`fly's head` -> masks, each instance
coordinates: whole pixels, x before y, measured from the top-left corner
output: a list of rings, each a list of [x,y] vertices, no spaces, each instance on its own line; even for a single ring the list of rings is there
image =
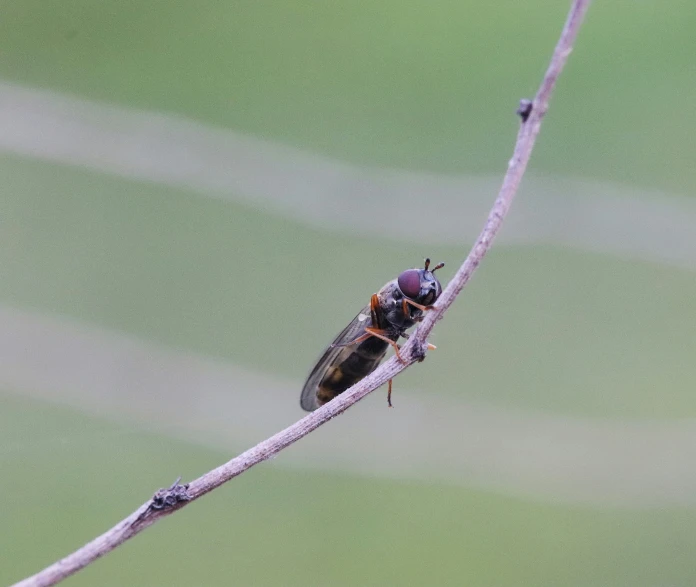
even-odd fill
[[[438,299],[441,294],[442,290],[439,280],[435,277],[434,272],[444,266],[444,263],[440,263],[430,270],[430,259],[426,259],[424,269],[409,269],[401,273],[396,281],[399,289],[403,295],[419,305],[426,306],[430,306]]]
[[[396,327],[406,329],[413,325],[422,315],[422,310],[416,306],[426,307],[430,306],[438,299],[442,292],[440,281],[435,277],[434,272],[444,266],[443,262],[430,269],[430,259],[426,259],[424,268],[409,269],[402,272],[396,280],[390,283],[390,289],[387,303],[388,307],[386,312],[388,321]],[[416,305],[404,303],[404,298],[415,303]]]

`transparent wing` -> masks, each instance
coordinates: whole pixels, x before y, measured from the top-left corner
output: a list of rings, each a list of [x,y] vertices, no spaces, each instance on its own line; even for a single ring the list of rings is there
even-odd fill
[[[352,320],[327,348],[312,370],[303,387],[300,402],[302,408],[307,411],[313,411],[320,407],[317,397],[318,387],[325,373],[332,365],[345,346],[365,333],[365,328],[371,325],[371,313],[369,304]]]

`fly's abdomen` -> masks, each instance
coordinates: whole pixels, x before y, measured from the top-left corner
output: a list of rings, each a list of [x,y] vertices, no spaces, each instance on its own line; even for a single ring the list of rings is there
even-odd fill
[[[317,398],[322,405],[335,397],[374,371],[387,352],[388,343],[375,337],[370,338],[354,347],[348,346],[337,356],[335,361],[327,370],[319,385],[317,392]]]

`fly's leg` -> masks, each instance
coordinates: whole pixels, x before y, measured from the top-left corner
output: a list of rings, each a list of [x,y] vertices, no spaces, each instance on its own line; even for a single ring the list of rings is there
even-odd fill
[[[424,312],[433,309],[434,307],[433,305],[425,306],[405,297],[404,297],[402,302],[403,306],[403,309],[406,314],[407,310],[407,303],[418,309]]]
[[[428,349],[429,350],[435,350],[437,347],[434,345],[430,343],[427,343]],[[406,339],[409,339],[411,335],[408,333],[403,333],[399,336],[401,336]]]
[[[360,343],[368,339],[373,335],[368,332],[356,338],[351,341],[343,343],[334,343],[330,346],[335,347],[345,347]]]
[[[391,345],[394,349],[397,357],[402,364],[407,365],[406,361],[401,357],[398,344],[387,336],[388,331],[380,329],[370,327],[366,327],[365,329],[367,333],[386,342]]]
[[[390,379],[388,383],[388,393],[387,397],[388,407],[392,408],[393,406],[391,401],[392,389],[392,379]]]
[[[404,314],[407,314],[407,304],[409,304],[424,312],[430,310],[434,308],[432,305],[428,306],[424,306],[404,297],[402,302]],[[427,343],[428,350],[435,350],[437,347],[431,343]],[[423,317],[419,316],[416,322],[422,321]],[[401,335],[405,338],[409,338],[409,336],[405,333]]]
[[[330,346],[334,347],[346,347],[363,342],[373,336],[373,333],[369,332],[370,328],[368,326],[365,333],[348,342],[342,343],[335,343]],[[378,312],[380,311],[379,306],[379,297],[374,293],[371,298],[370,308],[371,316],[371,324],[379,324]],[[375,329],[376,331],[381,332],[381,329]]]

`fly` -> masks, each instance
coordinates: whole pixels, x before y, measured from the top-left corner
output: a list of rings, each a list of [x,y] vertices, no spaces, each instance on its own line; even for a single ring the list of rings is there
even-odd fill
[[[311,372],[303,388],[300,403],[305,411],[314,411],[374,371],[384,357],[389,346],[393,347],[400,359],[398,342],[399,337],[408,338],[407,329],[422,320],[424,311],[429,310],[442,292],[441,284],[433,273],[445,265],[440,263],[430,270],[430,259],[425,259],[424,269],[407,269],[373,295],[370,302],[346,327],[327,348]],[[388,404],[391,408],[391,380],[389,380]]]

